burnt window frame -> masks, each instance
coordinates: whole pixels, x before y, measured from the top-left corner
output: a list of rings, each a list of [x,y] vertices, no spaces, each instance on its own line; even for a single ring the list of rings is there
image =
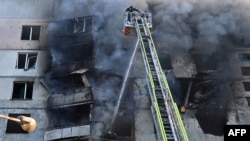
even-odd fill
[[[21,36],[21,40],[24,41],[38,41],[40,40],[41,26],[42,25],[23,25],[22,27]]]
[[[34,85],[34,81],[15,81],[13,82],[12,95],[11,100],[32,100],[33,94]],[[24,89],[22,90],[22,85],[21,87],[22,83],[24,85]],[[21,90],[22,92],[24,94],[20,94]]]
[[[20,125],[16,122],[14,121],[8,120],[6,125],[6,129],[5,133],[8,134],[28,134],[29,132],[23,130]],[[18,116],[22,116],[31,117],[31,114],[27,113],[9,113],[8,116],[11,117],[17,118]]]
[[[18,52],[16,64],[15,68],[18,69],[30,70],[31,69],[36,69],[36,67],[38,56],[38,52]],[[31,60],[34,59],[34,58],[36,59],[32,61],[35,63],[31,63]],[[22,57],[21,56],[25,56],[22,60]],[[31,65],[32,64],[34,65]]]
[[[93,18],[91,17],[86,17],[84,18],[76,18],[74,24],[74,31],[72,32],[76,33],[80,33],[85,32],[91,29],[92,27],[93,22]]]
[[[74,23],[74,31],[72,32],[76,33],[80,33],[85,32],[85,30],[86,24],[85,19],[76,19]]]

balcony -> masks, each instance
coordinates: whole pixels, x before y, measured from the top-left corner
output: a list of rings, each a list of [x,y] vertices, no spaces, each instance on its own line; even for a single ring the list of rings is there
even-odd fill
[[[48,107],[54,109],[58,108],[62,108],[67,107],[80,105],[87,104],[91,103],[92,97],[91,89],[89,88],[85,88],[79,92],[74,93],[70,94],[55,94],[51,95],[48,99]]]
[[[44,141],[59,140],[59,139],[70,138],[75,137],[86,136],[90,135],[90,125],[82,125],[78,126],[68,127],[58,129],[54,129],[46,131],[44,137]]]

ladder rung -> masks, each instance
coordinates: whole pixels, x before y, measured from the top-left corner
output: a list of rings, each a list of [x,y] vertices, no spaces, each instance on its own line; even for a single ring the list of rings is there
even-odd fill
[[[166,133],[172,133],[172,130],[171,129],[169,130],[170,129],[165,129]]]

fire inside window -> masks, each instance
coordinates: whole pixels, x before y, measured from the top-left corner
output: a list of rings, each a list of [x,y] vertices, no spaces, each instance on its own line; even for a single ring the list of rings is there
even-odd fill
[[[12,99],[27,100],[31,100],[32,98],[33,88],[34,82],[23,82],[17,81],[19,82],[14,82],[13,90]]]
[[[8,120],[7,122],[6,133],[26,133],[27,135],[28,132],[23,130],[19,124],[14,121]],[[30,116],[30,114],[9,114],[9,117],[14,117],[15,118],[22,115],[23,116],[31,117]]]
[[[41,26],[23,26],[22,29],[21,40],[39,40],[40,34],[40,32]]]
[[[86,18],[83,18],[79,19],[81,18],[76,18],[75,20],[74,29],[74,33],[79,33],[84,32],[91,29],[92,25],[92,18],[90,17]]]
[[[25,69],[23,70],[35,69],[37,57],[37,53],[18,53],[18,58],[16,66],[16,69]]]

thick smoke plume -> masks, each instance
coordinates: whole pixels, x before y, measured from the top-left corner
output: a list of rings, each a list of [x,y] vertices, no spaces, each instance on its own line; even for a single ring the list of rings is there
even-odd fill
[[[71,1],[67,0],[63,0],[57,5],[60,11],[54,14],[59,19],[65,19],[74,16],[74,17],[87,15],[91,15],[95,16],[93,31],[95,46],[95,61],[97,69],[118,71],[122,72],[126,67],[130,56],[129,52],[135,43],[136,37],[125,37],[122,32],[123,26],[123,17],[125,9],[131,5],[139,9],[144,10],[148,9],[152,11],[153,15],[153,36],[157,49],[160,53],[166,51],[173,55],[177,55],[181,52],[198,53],[202,54],[203,57],[197,60],[210,60],[210,56],[213,54],[220,55],[215,60],[218,70],[216,77],[221,82],[228,83],[231,78],[231,66],[227,63],[234,60],[231,59],[232,55],[231,48],[235,46],[250,46],[250,1],[246,0],[227,0],[223,1],[213,0],[100,0],[96,1],[88,0],[77,0]],[[111,97],[118,94],[114,92],[113,87],[105,87],[110,91],[103,91],[96,95],[101,95]],[[108,121],[107,119],[111,118],[112,114],[109,115],[101,116],[99,120]],[[108,81],[103,83],[103,86],[111,86]],[[113,105],[106,105],[108,109],[112,109]]]

